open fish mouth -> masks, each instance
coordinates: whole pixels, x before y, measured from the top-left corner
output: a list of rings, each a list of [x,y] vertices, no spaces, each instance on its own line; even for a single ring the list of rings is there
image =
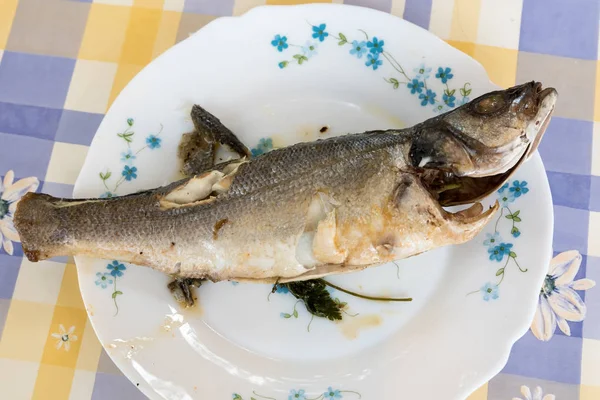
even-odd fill
[[[486,157],[496,160],[501,156],[504,161],[497,163],[488,162],[494,167],[488,169],[468,171],[458,171],[451,165],[432,166],[434,168],[417,168],[422,184],[438,202],[443,207],[474,203],[484,198],[495,191],[526,161],[532,156],[537,149],[551,118],[557,97],[557,91],[553,88],[543,88],[540,82],[531,82],[514,88],[524,92],[518,100],[520,109],[513,111],[520,114],[527,120],[519,135],[511,142],[497,148],[487,148],[479,142],[475,142],[469,137],[463,138],[459,132],[452,131],[452,140],[458,143],[459,148],[470,158],[469,163],[474,164],[486,164]],[[477,154],[478,160],[473,160],[471,154]],[[526,95],[527,99],[523,100]]]

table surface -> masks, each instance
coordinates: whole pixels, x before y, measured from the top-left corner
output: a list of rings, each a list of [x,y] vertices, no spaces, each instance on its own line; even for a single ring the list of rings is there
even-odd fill
[[[0,199],[15,192],[13,181],[32,177],[40,182],[31,189],[70,198],[76,177],[85,158],[89,144],[108,107],[128,81],[156,56],[218,16],[238,15],[255,6],[266,4],[301,4],[301,0],[0,0],[0,178]],[[577,279],[600,280],[600,86],[599,39],[600,0],[344,0],[348,4],[361,5],[389,12],[422,26],[481,62],[494,82],[505,87],[534,78],[557,88],[561,97],[552,122],[540,149],[553,195],[555,217],[554,254],[573,249],[584,255]],[[33,264],[24,259],[20,243],[10,240],[10,218],[0,218],[0,291],[0,399],[140,399],[145,397],[114,366],[100,345],[87,318],[78,287],[76,269],[72,259],[59,259]],[[586,303],[578,322],[568,321],[569,335],[558,329],[548,341],[540,341],[530,331],[516,343],[504,370],[471,396],[469,400],[535,398],[536,387],[549,399],[579,400],[600,400],[600,287],[574,292]],[[69,346],[58,346],[64,333],[70,334]]]

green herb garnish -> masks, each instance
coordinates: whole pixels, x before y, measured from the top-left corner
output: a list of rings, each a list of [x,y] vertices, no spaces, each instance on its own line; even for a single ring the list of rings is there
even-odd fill
[[[333,321],[342,319],[342,312],[347,304],[338,300],[340,299],[333,299],[326,288],[328,286],[352,296],[368,300],[377,301],[408,302],[413,298],[394,298],[378,297],[360,294],[348,290],[321,279],[314,280],[300,281],[274,285],[273,292],[277,289],[277,285],[286,287],[295,297],[304,302],[307,309],[310,313],[316,316],[326,318]]]

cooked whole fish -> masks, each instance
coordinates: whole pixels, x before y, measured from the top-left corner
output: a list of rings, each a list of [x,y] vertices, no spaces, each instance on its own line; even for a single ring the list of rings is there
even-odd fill
[[[460,107],[407,129],[364,132],[293,145],[250,159],[246,147],[214,117],[196,105],[192,113],[196,127],[195,132],[184,137],[179,152],[190,177],[163,187],[110,199],[62,199],[43,194],[29,193],[19,202],[14,219],[27,258],[32,262],[63,255],[80,255],[119,260],[150,267],[179,278],[265,282],[286,282],[310,279],[356,270],[412,256],[442,246],[463,243],[473,238],[493,216],[498,204],[485,211],[478,201],[498,188],[536,149],[552,114],[557,96],[553,88],[542,89],[541,83],[531,82],[504,90],[488,93]],[[230,146],[240,157],[209,168],[205,159],[213,160],[217,143]],[[441,207],[474,203],[470,208],[456,213],[449,213]]]

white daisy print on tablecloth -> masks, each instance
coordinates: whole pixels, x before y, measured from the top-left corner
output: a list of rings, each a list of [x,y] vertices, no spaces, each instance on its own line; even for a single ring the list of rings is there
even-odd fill
[[[586,278],[573,281],[580,268],[582,257],[578,251],[573,250],[559,254],[551,260],[548,273],[545,278],[540,292],[537,309],[531,326],[531,330],[535,337],[545,342],[552,338],[557,326],[566,335],[570,336],[571,332],[567,321],[580,322],[584,320],[586,315],[586,306],[576,290],[586,290],[595,286],[595,281]]]
[[[78,340],[78,337],[74,334],[75,326],[71,326],[67,332],[64,327],[61,323],[59,326],[59,332],[51,334],[51,337],[57,339],[56,345],[57,351],[64,347],[64,351],[69,351],[70,347],[70,343]]]
[[[511,400],[555,400],[555,396],[553,394],[549,394],[543,395],[542,387],[538,386],[534,389],[533,394],[527,386],[523,385],[520,389],[523,398],[519,397],[515,397]]]
[[[0,181],[0,245],[7,254],[12,255],[14,251],[13,242],[19,242],[20,240],[17,232],[14,226],[13,218],[18,202],[25,193],[36,191],[39,185],[39,180],[34,177],[23,178],[14,183],[14,172],[11,170],[5,174],[3,181]]]

